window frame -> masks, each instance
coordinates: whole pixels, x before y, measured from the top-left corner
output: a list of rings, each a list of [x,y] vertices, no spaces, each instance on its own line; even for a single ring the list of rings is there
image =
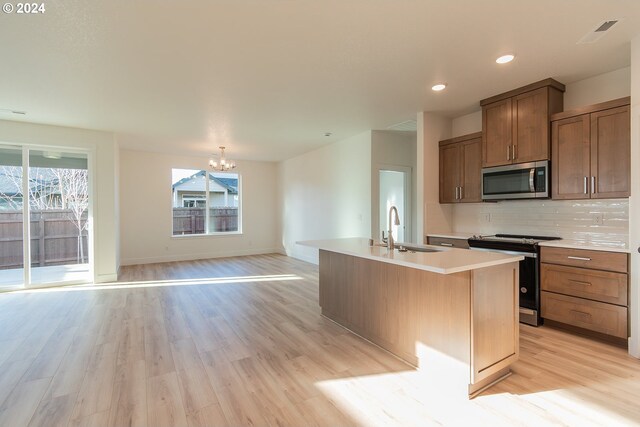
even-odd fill
[[[173,196],[172,192],[170,193],[171,199],[171,222],[170,238],[182,239],[210,237],[227,237],[243,235],[242,218],[243,199],[242,194],[242,176],[240,172],[233,171],[215,172],[216,173],[231,175],[236,175],[238,182],[237,190],[238,204],[238,221],[237,219],[238,226],[236,231],[231,231],[209,232],[210,226],[210,179],[210,175],[212,172],[206,169],[198,169],[173,167],[171,170],[179,169],[186,170],[193,170],[197,173],[204,171],[205,175],[204,177],[205,183],[205,225],[204,223],[205,232],[197,234],[174,234],[173,225]],[[182,204],[182,197],[180,201]]]

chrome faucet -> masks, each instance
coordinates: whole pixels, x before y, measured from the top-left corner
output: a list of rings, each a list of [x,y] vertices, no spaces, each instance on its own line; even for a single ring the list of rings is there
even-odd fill
[[[400,221],[398,211],[395,206],[391,206],[389,210],[388,223],[388,229],[387,248],[391,250],[395,249],[395,244],[392,232],[392,213],[396,212],[395,213],[395,219],[394,224],[398,226],[400,225]]]

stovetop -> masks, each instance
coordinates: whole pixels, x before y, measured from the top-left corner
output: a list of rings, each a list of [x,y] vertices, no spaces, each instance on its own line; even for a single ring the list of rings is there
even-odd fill
[[[543,236],[516,235],[512,234],[496,234],[494,235],[475,235],[468,240],[469,246],[474,247],[491,249],[517,251],[532,252],[532,253],[537,251],[537,247],[540,242],[560,239],[559,237]]]
[[[529,244],[533,245],[543,241],[548,241],[561,239],[559,237],[543,236],[514,235],[512,234],[496,234],[494,235],[475,235],[470,239],[477,240],[500,242],[518,243],[525,244]]]

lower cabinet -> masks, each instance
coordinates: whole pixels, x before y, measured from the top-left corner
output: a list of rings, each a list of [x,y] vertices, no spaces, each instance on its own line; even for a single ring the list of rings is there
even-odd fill
[[[624,340],[628,337],[628,254],[622,253],[573,249],[542,247],[541,252],[541,310],[543,318],[556,322]]]

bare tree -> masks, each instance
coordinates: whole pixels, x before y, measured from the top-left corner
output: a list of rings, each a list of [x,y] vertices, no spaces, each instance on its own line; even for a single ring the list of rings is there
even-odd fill
[[[28,201],[31,210],[61,210],[69,221],[74,224],[78,232],[77,241],[77,254],[78,262],[84,262],[85,258],[83,240],[83,232],[89,227],[85,215],[89,207],[88,184],[88,171],[81,169],[47,168],[34,167],[29,170]],[[0,200],[4,200],[10,210],[22,210],[24,199],[22,193],[22,168],[15,166],[1,166],[0,171],[0,176],[3,176],[9,191],[0,191]]]

